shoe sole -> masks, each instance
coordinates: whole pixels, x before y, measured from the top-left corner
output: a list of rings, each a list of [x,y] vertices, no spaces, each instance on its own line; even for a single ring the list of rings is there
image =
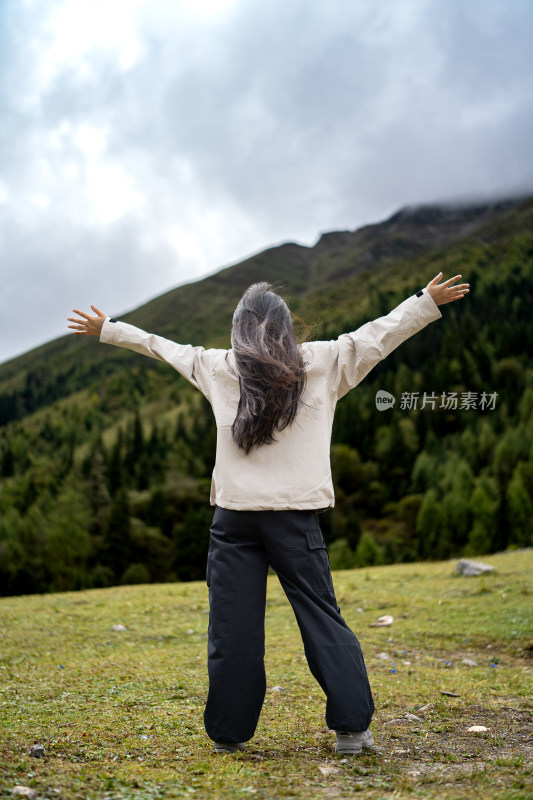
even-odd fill
[[[218,754],[234,754],[241,751],[245,750],[245,744],[238,743],[233,747],[218,745],[214,745],[212,752]]]

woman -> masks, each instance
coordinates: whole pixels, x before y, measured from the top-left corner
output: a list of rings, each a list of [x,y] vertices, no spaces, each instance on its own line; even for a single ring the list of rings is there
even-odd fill
[[[265,283],[252,284],[235,308],[232,329],[232,350],[223,350],[181,345],[112,319],[92,305],[95,317],[75,309],[71,327],[77,335],[99,335],[101,341],[125,347],[169,363],[206,396],[213,409],[217,426],[217,446],[210,501],[215,506],[207,565],[210,607],[208,650],[209,692],[204,715],[207,733],[214,743],[214,752],[237,752],[254,735],[266,690],[264,663],[264,621],[268,565],[274,568],[295,612],[310,670],[326,694],[326,724],[336,732],[336,753],[358,753],[374,744],[369,726],[375,707],[359,642],[342,617],[335,597],[327,553],[316,514],[335,505],[329,455],[333,416],[337,401],[360,381],[400,343],[442,315],[437,306],[465,297],[469,284],[454,285],[460,275],[441,283],[442,273],[388,314],[334,340],[298,344],[287,304]]]

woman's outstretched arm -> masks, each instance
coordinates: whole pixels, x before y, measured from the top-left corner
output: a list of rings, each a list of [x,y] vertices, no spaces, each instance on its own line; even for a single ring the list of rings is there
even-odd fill
[[[179,372],[197,388],[201,390],[208,399],[210,398],[210,354],[214,351],[206,351],[202,346],[182,345],[160,336],[148,333],[130,324],[111,319],[102,311],[92,304],[94,316],[77,309],[72,311],[79,316],[67,318],[72,324],[67,326],[77,335],[98,336],[101,342],[116,345],[167,363]]]
[[[331,363],[336,363],[336,373],[332,375],[330,383],[336,395],[337,400],[362,381],[375,365],[382,360],[404,341],[422,329],[428,324],[442,316],[438,306],[463,298],[469,292],[469,284],[459,284],[455,283],[463,276],[457,275],[441,283],[442,273],[439,273],[422,289],[401,303],[388,314],[367,323],[351,333],[341,335],[337,341],[329,343],[334,355]]]

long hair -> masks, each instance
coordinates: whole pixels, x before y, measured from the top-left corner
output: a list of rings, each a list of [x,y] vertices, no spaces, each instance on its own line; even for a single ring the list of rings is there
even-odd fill
[[[232,426],[233,441],[247,454],[255,447],[276,441],[275,433],[284,429],[292,423],[297,413],[300,399],[305,386],[306,374],[290,312],[284,300],[274,292],[268,282],[255,283],[247,290],[234,311],[232,331],[232,345],[240,386],[240,399],[236,417]]]

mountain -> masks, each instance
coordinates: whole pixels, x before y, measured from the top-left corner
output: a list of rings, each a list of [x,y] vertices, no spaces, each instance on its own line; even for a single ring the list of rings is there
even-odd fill
[[[366,226],[354,232],[345,231],[324,233],[313,248],[290,243],[269,249],[204,279],[169,291],[122,317],[124,321],[179,341],[210,346],[227,342],[233,309],[244,290],[255,281],[266,280],[279,286],[293,307],[295,298],[301,301],[296,304],[300,310],[309,305],[313,311],[327,292],[346,281],[366,273],[375,276],[388,265],[409,262],[413,279],[424,285],[431,276],[427,272],[428,255],[465,241],[484,243],[496,234],[501,240],[531,225],[533,200],[529,198],[468,205],[426,205],[406,207],[382,223]],[[29,373],[38,372],[41,381],[49,383],[53,397],[83,388],[87,380],[96,377],[102,369],[102,349],[95,341],[68,334],[0,365],[0,404],[12,392],[24,388]],[[129,355],[117,351],[111,358],[124,359]],[[0,425],[8,420],[0,405]],[[17,413],[23,417],[25,409],[23,400]],[[38,405],[25,410],[33,411]]]
[[[320,520],[335,559],[368,563],[481,552],[530,543],[533,487],[533,331],[530,320],[533,297],[533,196],[484,203],[423,205],[404,208],[385,221],[356,230],[324,233],[312,248],[289,243],[265,251],[202,280],[167,292],[124,316],[123,320],[180,342],[228,347],[232,312],[243,291],[254,281],[267,280],[279,288],[293,310],[311,326],[311,338],[332,338],[386,312],[441,271],[448,277],[461,272],[472,288],[468,298],[443,309],[443,319],[401,346],[338,405],[333,435],[332,458],[337,506]],[[14,593],[88,587],[126,581],[201,578],[210,514],[207,499],[216,432],[207,402],[165,364],[69,334],[0,365],[0,593]],[[382,387],[399,398],[408,393],[495,395],[496,407],[463,409],[399,408],[385,415],[375,408],[374,393]]]

